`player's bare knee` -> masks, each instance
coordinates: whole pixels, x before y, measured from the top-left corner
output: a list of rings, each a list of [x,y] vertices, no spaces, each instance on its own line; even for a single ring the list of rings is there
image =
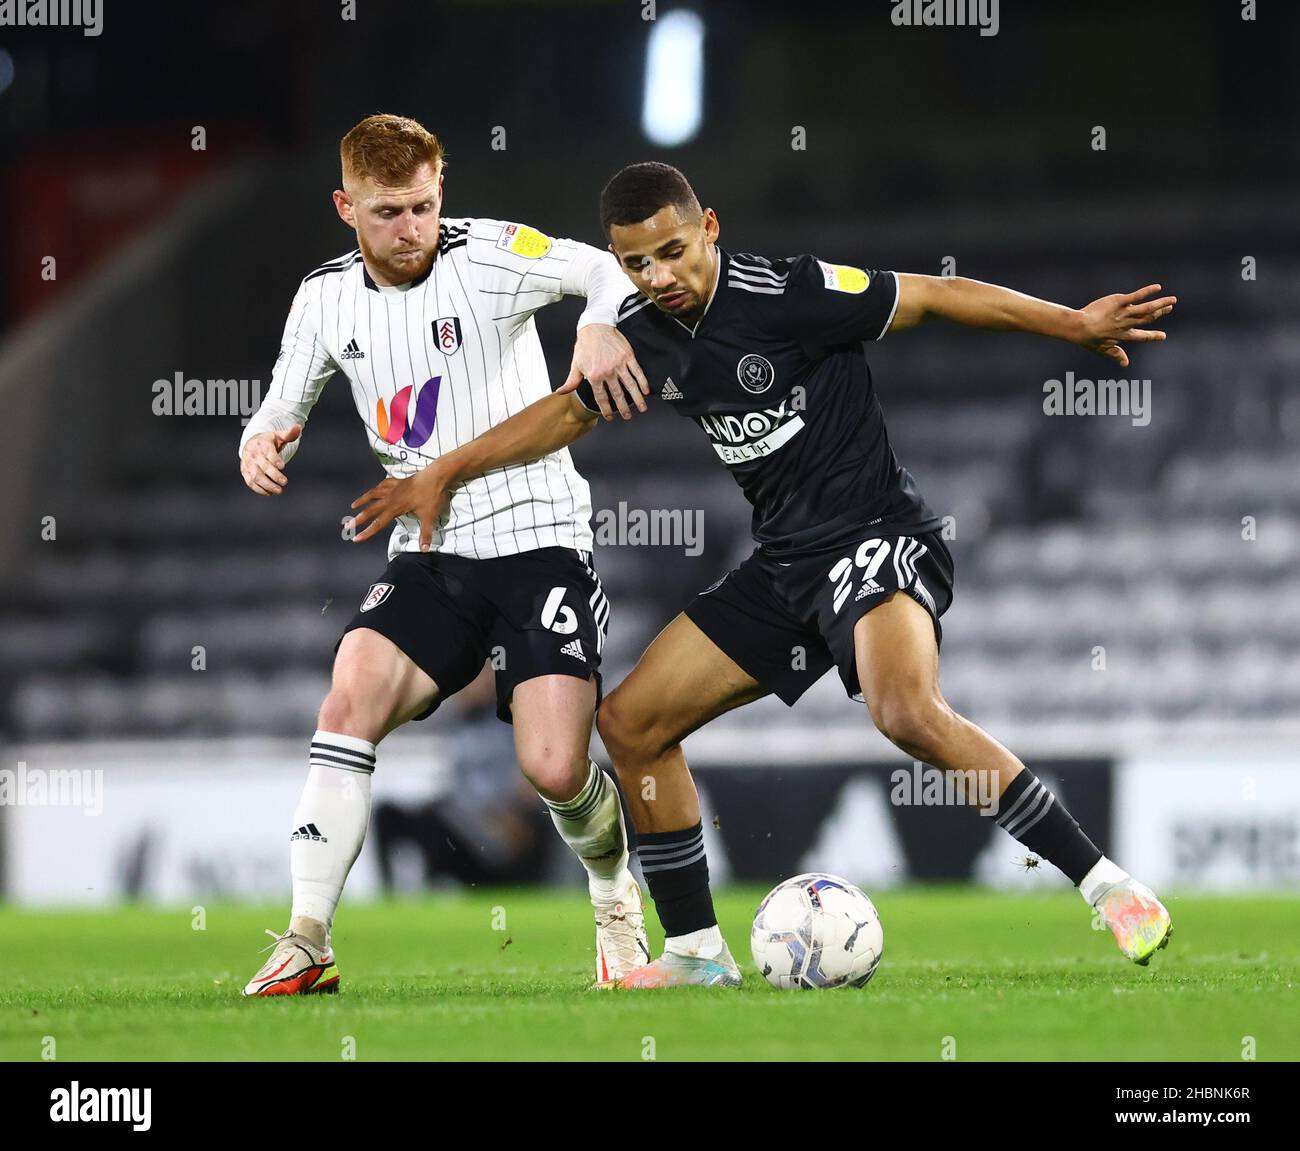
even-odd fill
[[[597,729],[621,777],[624,766],[633,767],[638,763],[658,756],[665,748],[662,736],[653,720],[627,705],[617,690],[603,701],[596,717]]]
[[[590,773],[589,760],[585,754],[547,746],[534,749],[521,750],[519,754],[520,767],[534,788],[546,799],[556,802],[564,802],[575,797],[586,783]]]
[[[882,734],[902,750],[920,760],[929,761],[942,752],[948,727],[954,715],[942,697],[927,695],[908,695],[893,693],[872,702],[869,709],[875,724]]]
[[[603,699],[595,715],[595,723],[596,729],[610,754],[617,760],[625,745],[625,724],[622,701],[617,690]]]
[[[381,736],[384,717],[376,714],[373,700],[365,697],[364,693],[336,684],[323,701],[318,715],[318,726],[320,730],[376,741]]]
[[[337,732],[341,734],[350,734],[349,729],[355,724],[356,712],[348,692],[332,689],[321,705],[318,716],[318,726],[320,730]]]

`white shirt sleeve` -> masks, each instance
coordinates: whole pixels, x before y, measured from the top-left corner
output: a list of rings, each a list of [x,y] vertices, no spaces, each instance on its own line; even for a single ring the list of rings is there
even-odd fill
[[[327,380],[338,370],[338,366],[320,342],[313,321],[308,281],[303,281],[295,297],[282,336],[280,353],[274,365],[271,382],[263,401],[244,429],[239,445],[240,457],[250,437],[267,432],[286,432],[295,424],[305,424]],[[287,465],[301,444],[302,436],[285,446],[280,453]]]
[[[552,237],[526,225],[480,218],[471,224],[467,255],[481,289],[497,298],[494,319],[525,318],[540,308],[567,295],[583,295],[589,303],[578,322],[578,328],[594,323],[615,324],[618,306],[631,290],[613,255],[578,241]]]
[[[565,283],[565,294],[583,295],[588,303],[576,325],[579,330],[588,324],[599,323],[615,326],[619,307],[631,290],[629,283],[613,254],[585,244],[577,244]]]

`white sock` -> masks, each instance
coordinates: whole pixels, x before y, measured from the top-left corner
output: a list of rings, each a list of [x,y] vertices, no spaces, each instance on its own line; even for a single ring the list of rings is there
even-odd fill
[[[627,839],[617,790],[611,780],[593,761],[589,761],[590,771],[586,782],[578,794],[568,801],[558,803],[546,800],[553,822],[561,837],[582,862],[588,873],[589,890],[594,900],[607,901],[617,898],[626,883],[628,859]]]
[[[309,774],[293,818],[291,838],[291,872],[293,884],[292,918],[312,918],[330,928],[349,872],[364,842],[371,807],[371,779],[375,762],[375,745],[359,738],[318,730],[313,737],[309,759]]]
[[[1080,882],[1079,891],[1085,902],[1091,907],[1106,888],[1118,882],[1131,878],[1128,873],[1104,856],[1089,871]]]
[[[669,937],[665,939],[665,951],[682,956],[710,959],[717,958],[723,950],[724,942],[719,926],[715,924],[709,928],[700,929],[682,936]]]

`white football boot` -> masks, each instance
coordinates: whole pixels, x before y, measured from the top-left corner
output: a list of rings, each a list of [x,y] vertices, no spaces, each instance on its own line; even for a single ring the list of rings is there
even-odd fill
[[[643,900],[640,888],[631,872],[625,869],[617,898],[607,901],[594,901],[596,925],[595,987],[612,987],[636,968],[650,961],[650,954],[644,920]]]
[[[336,993],[339,989],[339,975],[331,945],[317,947],[309,938],[289,931],[279,935],[268,928],[266,933],[274,938],[271,956],[241,992],[244,997],[257,997],[319,993]]]

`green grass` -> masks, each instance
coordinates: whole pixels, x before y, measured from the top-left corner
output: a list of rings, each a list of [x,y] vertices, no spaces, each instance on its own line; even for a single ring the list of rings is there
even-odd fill
[[[657,1060],[939,1060],[945,1036],[954,1037],[957,1060],[1241,1060],[1243,1037],[1253,1036],[1259,1061],[1300,1058],[1300,898],[1173,898],[1175,937],[1144,971],[1121,958],[1108,933],[1090,931],[1088,912],[1073,892],[1013,897],[952,888],[885,892],[876,899],[886,930],[886,956],[871,986],[861,991],[782,993],[770,989],[748,963],[748,925],[759,891],[732,890],[717,898],[720,920],[747,975],[740,991],[589,992],[590,915],[579,893],[504,891],[344,907],[334,937],[343,983],[339,996],[244,1001],[238,990],[260,963],[263,927],[283,928],[284,910],[210,905],[204,931],[192,930],[190,912],[132,908],[103,912],[30,912],[0,907],[0,1060],[40,1060],[44,1037],[53,1036],[59,1061],[204,1060],[339,1060],[352,1036],[357,1060],[642,1059],[651,1046]],[[491,928],[495,907],[505,908],[507,931]]]

